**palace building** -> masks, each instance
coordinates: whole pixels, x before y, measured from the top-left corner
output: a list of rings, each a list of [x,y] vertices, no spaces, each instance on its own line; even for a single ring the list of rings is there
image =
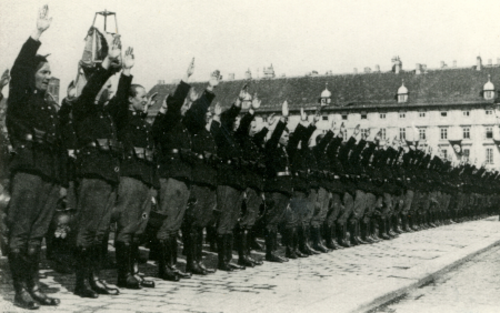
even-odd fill
[[[367,67],[361,74],[356,70],[351,74],[332,75],[330,71],[324,75],[309,75],[302,77],[289,77],[253,79],[235,80],[221,82],[216,91],[216,99],[223,107],[228,107],[236,98],[243,85],[248,82],[250,93],[257,92],[262,102],[257,119],[260,123],[271,113],[280,114],[282,104],[286,99],[290,106],[290,117],[289,126],[292,131],[300,120],[299,113],[301,106],[312,115],[321,101],[325,105],[322,110],[322,118],[318,125],[319,131],[328,129],[334,120],[337,124],[337,129],[343,121],[350,131],[360,123],[362,133],[370,129],[372,136],[380,129],[384,138],[395,138],[418,142],[419,146],[429,146],[451,160],[468,159],[480,165],[484,162],[488,168],[497,168],[500,163],[500,130],[496,113],[500,102],[496,86],[500,86],[500,63],[483,65],[480,56],[476,61],[476,65],[465,68],[458,68],[455,61],[450,68],[442,61],[440,69],[428,69],[424,64],[417,64],[413,70],[403,70],[402,63],[398,56],[392,59],[392,71],[381,73],[379,65],[373,71]],[[158,84],[149,93],[159,92],[158,99],[163,99],[167,94],[172,92],[176,85]],[[150,118],[156,116],[161,100],[151,109]],[[206,82],[191,84],[197,89],[201,91],[205,86]]]

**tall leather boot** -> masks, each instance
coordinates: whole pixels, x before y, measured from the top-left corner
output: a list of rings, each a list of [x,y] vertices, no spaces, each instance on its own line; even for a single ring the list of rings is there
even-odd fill
[[[320,253],[320,252],[312,248],[309,243],[311,236],[310,230],[309,226],[307,226],[301,225],[303,226],[299,226],[299,234],[298,232],[299,238],[299,251],[304,254],[309,255],[315,255]]]
[[[359,243],[360,244],[368,244],[368,242],[364,241],[361,237],[361,222],[357,221],[355,225],[356,239]]]
[[[430,227],[434,228],[437,227],[436,221],[437,217],[436,215],[436,211],[429,211],[429,223]]]
[[[245,270],[246,268],[245,266],[239,265],[233,262],[232,261],[233,240],[233,234],[231,233],[225,235],[225,240],[226,248],[225,250],[226,254],[226,258],[227,264],[231,267],[236,270]]]
[[[265,260],[271,262],[282,263],[288,261],[288,260],[278,255],[275,251],[275,245],[274,241],[277,236],[274,231],[272,231],[266,230],[265,236],[266,252]]]
[[[227,251],[226,253],[227,245],[225,244],[226,236],[224,235],[218,235],[217,245],[218,251],[218,269],[223,271],[227,271],[229,272],[234,271],[234,268],[229,265],[227,261]]]
[[[336,250],[337,249],[334,245],[333,240],[332,228],[325,223],[324,228],[325,226],[325,245],[328,249],[332,250]]]
[[[400,218],[400,214],[395,214],[393,215],[394,225],[394,232],[399,235],[403,233],[402,226],[401,228],[402,220]]]
[[[265,249],[257,240],[257,234],[255,230],[255,225],[253,229],[249,231],[249,237],[248,241],[249,247],[251,250],[260,251],[265,251]]]
[[[49,306],[57,306],[61,301],[57,298],[48,297],[46,294],[41,291],[39,280],[39,274],[40,252],[40,247],[30,247],[29,245],[27,253],[27,263],[28,267],[27,274],[27,283],[28,291],[34,300],[38,302],[39,304]]]
[[[195,246],[196,244],[196,253],[195,258],[200,268],[202,268],[207,274],[211,274],[216,272],[216,269],[210,268],[205,267],[203,263],[202,262],[203,240],[203,229],[198,229],[198,236]]]
[[[364,221],[360,223],[360,238],[365,242],[368,244],[370,244],[374,243],[374,240],[371,238],[369,230],[369,222],[364,222]]]
[[[236,234],[237,241],[239,242],[238,247],[238,264],[242,266],[249,267],[254,267],[255,265],[248,257],[248,253],[249,249],[248,244],[248,230],[240,229],[239,228]]]
[[[90,286],[95,292],[99,294],[114,295],[119,295],[119,289],[109,285],[103,280],[100,279],[100,270],[103,263],[103,248],[102,244],[98,244],[90,247],[89,252],[90,250],[90,256],[91,266],[90,270],[89,279]]]
[[[171,265],[171,260],[172,260],[171,256],[172,252],[171,253],[172,248],[170,245],[170,240],[160,240],[158,244],[159,257],[158,264],[159,268],[158,275],[160,279],[171,281],[179,281],[180,279],[178,273],[174,272]]]
[[[211,226],[207,226],[206,229],[207,234],[206,239],[207,242],[209,243],[210,251],[214,252],[218,252],[219,250],[218,244],[220,239],[215,227]]]
[[[385,219],[381,218],[379,220],[379,238],[386,240],[390,240],[392,238],[386,233],[387,229],[386,225],[387,221]]]
[[[244,230],[242,234],[244,242],[246,243],[246,251],[244,251],[246,255],[246,259],[250,261],[254,266],[258,266],[263,264],[263,262],[252,257],[251,254],[251,250],[250,243],[252,236],[252,232],[249,230]]]
[[[302,253],[299,249],[299,242],[298,227],[294,227],[291,231],[292,243],[292,247],[295,252],[295,255],[296,253],[297,257],[302,258],[308,257],[310,255]]]
[[[313,249],[322,253],[327,253],[331,251],[326,247],[324,245],[322,241],[321,230],[319,226],[311,226],[311,232],[313,245],[312,246]]]
[[[410,229],[414,231],[418,231],[420,230],[419,225],[418,216],[418,212],[414,212],[409,216],[410,228]]]
[[[339,244],[344,247],[347,248],[351,247],[352,246],[347,238],[347,226],[344,224],[339,224],[338,226],[339,232],[339,237],[340,239]]]
[[[371,236],[371,237],[375,243],[382,241],[382,239],[378,237],[378,223],[376,218],[374,217],[373,216],[370,220],[369,229]]]
[[[394,221],[392,217],[393,216],[389,216],[385,221],[386,231],[387,235],[392,238],[396,238],[400,236],[398,234],[394,232]]]
[[[139,247],[139,242],[132,242],[131,245],[131,272],[137,281],[138,280],[141,287],[152,288],[156,287],[155,286],[155,282],[151,280],[145,280],[143,276],[139,274],[139,260],[140,256]]]
[[[401,218],[402,230],[404,232],[412,232],[412,231],[409,226],[409,222],[408,215],[406,214],[401,214]]]
[[[186,254],[186,271],[192,274],[199,275],[205,275],[208,273],[202,269],[197,261],[197,249],[198,233],[196,229],[185,230],[184,247]]]
[[[335,223],[334,221],[329,229],[332,242],[332,244],[335,248],[335,250],[340,250],[345,248],[339,244],[339,237],[337,228],[338,228],[336,221]]]
[[[75,272],[76,274],[76,282],[75,287],[74,294],[86,298],[98,298],[98,294],[90,287],[90,282],[89,282],[91,262],[90,257],[90,250],[87,248],[82,248],[78,247],[76,253],[77,267]]]
[[[349,227],[349,240],[352,246],[360,245],[360,242],[357,240],[356,235],[356,223],[353,223],[352,221],[348,223]]]
[[[14,305],[26,309],[30,310],[34,310],[39,309],[40,305],[35,301],[30,293],[29,294],[27,281],[28,279],[28,266],[25,254],[17,249],[11,249],[8,256],[9,258],[9,264],[15,292]]]
[[[172,270],[178,274],[180,278],[184,279],[188,279],[191,278],[191,273],[187,273],[181,270],[176,267],[177,263],[177,255],[178,247],[177,236],[173,235],[169,237],[171,242],[172,251],[171,256],[171,266]]]
[[[283,235],[285,243],[286,249],[286,254],[285,254],[288,259],[297,259],[298,257],[295,251],[293,244],[293,227],[288,227],[290,228],[286,228],[283,232]]]
[[[141,289],[139,280],[135,278],[132,272],[133,265],[132,264],[132,249],[130,243],[120,242],[115,242],[115,251],[118,268],[118,275],[117,286],[120,287],[130,289]]]

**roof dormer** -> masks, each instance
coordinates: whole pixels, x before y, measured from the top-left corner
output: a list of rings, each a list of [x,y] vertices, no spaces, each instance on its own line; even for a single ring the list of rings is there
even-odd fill
[[[404,80],[402,80],[402,84],[399,88],[397,94],[397,99],[398,103],[405,103],[409,100],[408,99],[409,92],[407,88],[404,84]]]

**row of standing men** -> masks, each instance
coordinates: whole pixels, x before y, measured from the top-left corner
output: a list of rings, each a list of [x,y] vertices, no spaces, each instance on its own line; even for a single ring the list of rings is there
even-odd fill
[[[119,295],[119,290],[101,279],[100,274],[110,223],[116,222],[115,246],[118,271],[117,287],[136,289],[155,286],[140,275],[137,268],[139,245],[146,239],[158,262],[158,277],[175,282],[194,274],[206,275],[215,271],[202,264],[203,229],[208,228],[218,249],[218,270],[231,271],[263,263],[250,255],[250,244],[258,227],[265,238],[265,261],[279,262],[350,246],[395,238],[397,234],[490,213],[498,199],[499,175],[467,164],[454,167],[449,162],[416,149],[391,146],[377,135],[373,142],[365,136],[359,140],[359,126],[349,139],[343,124],[336,135],[333,129],[314,138],[315,145],[309,144],[320,116],[316,114],[310,123],[303,111],[301,122],[291,135],[287,129],[288,105],[284,102],[281,117],[270,120],[269,125],[259,130],[254,119],[261,102],[255,96],[253,100],[245,86],[231,107],[224,111],[216,104],[213,114],[209,111],[220,76],[217,71],[213,73],[205,90],[197,96],[187,82],[195,66],[191,62],[186,77],[165,100],[152,125],[145,121],[150,100],[143,86],[132,83],[133,51],[129,48],[121,58],[120,42],[116,38],[103,62],[96,69],[78,97],[70,90],[59,111],[46,92],[50,69],[47,59],[36,54],[40,44],[39,37],[48,26],[41,21],[36,31],[25,43],[12,69],[6,121],[13,152],[9,165],[11,171],[10,200],[7,211],[9,263],[16,293],[15,305],[34,310],[40,305],[57,305],[60,300],[48,296],[40,290],[38,271],[42,240],[47,233],[60,193],[60,185],[64,186],[76,209],[76,218],[74,234],[76,267],[75,295],[95,299],[100,294]],[[95,101],[108,79],[121,69],[116,96],[108,101]],[[181,230],[187,260],[186,273],[177,268],[178,234]],[[237,264],[232,262],[233,241],[238,243],[239,258]],[[244,101],[250,101],[250,110],[237,122]],[[286,249],[285,257],[278,253],[278,232]],[[152,209],[152,194],[156,191],[158,204]]]

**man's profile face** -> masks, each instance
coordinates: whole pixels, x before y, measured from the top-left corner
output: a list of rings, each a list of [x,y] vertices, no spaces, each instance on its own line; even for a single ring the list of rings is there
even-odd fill
[[[35,87],[40,90],[45,91],[48,89],[49,84],[51,77],[51,71],[50,66],[48,62],[44,62],[40,69],[35,73]]]

